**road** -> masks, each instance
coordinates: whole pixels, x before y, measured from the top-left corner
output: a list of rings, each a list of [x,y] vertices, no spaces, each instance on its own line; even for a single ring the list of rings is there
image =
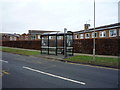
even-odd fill
[[[3,52],[2,55],[2,60],[0,60],[1,63],[2,61],[2,65],[3,75],[1,76],[2,78],[2,87],[5,88],[118,88],[118,70],[110,69],[95,67],[88,66],[84,65],[76,64],[72,64],[58,61],[50,60],[45,59],[31,56],[26,56],[9,53]]]

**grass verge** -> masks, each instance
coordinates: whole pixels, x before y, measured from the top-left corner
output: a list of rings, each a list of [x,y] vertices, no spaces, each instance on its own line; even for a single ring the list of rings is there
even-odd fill
[[[85,64],[89,64],[94,65],[103,66],[115,68],[120,68],[119,65],[119,58],[115,58],[101,57],[96,57],[94,62],[93,60],[93,57],[91,56],[85,56],[79,55],[81,56],[74,56],[66,59],[64,59],[68,61],[75,62]]]
[[[38,51],[31,51],[19,49],[9,48],[4,47],[0,47],[0,51],[2,51],[16,54],[27,55],[39,55],[41,53]]]
[[[120,58],[114,58],[102,57],[98,57],[94,58],[97,60],[93,61],[93,57],[91,56],[85,56],[81,55],[79,56],[75,56],[68,58],[67,58],[63,60],[69,61],[75,63],[87,64],[101,66],[110,67],[115,68],[119,68],[120,70],[119,62],[120,64]],[[0,47],[0,51],[2,51],[12,53],[24,55],[35,55],[33,56],[38,55],[41,53],[38,51],[31,51],[19,49],[12,48]]]

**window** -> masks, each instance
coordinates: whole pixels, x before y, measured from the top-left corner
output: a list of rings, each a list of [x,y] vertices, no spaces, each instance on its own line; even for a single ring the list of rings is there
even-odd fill
[[[71,35],[67,35],[67,39],[71,40],[72,38],[72,36]],[[61,38],[62,40],[62,37]]]
[[[109,33],[109,37],[113,37],[117,36],[117,31],[115,30],[110,30]]]
[[[14,38],[15,42],[17,39],[15,36]]]
[[[10,36],[10,40],[13,40],[12,36],[11,38]]]
[[[35,40],[35,35],[32,35],[31,38],[33,40]]]
[[[85,38],[90,38],[90,33],[86,33],[85,36]]]
[[[78,35],[76,35],[77,40],[78,39]]]
[[[95,38],[97,37],[97,32],[93,33],[95,32],[92,33],[92,38],[96,37]]]
[[[57,36],[57,39],[62,39],[62,37],[61,36]]]
[[[80,39],[84,39],[84,34],[80,34]]]
[[[106,37],[106,31],[100,31],[100,37]]]
[[[28,36],[25,36],[25,40],[28,40]]]
[[[78,39],[78,35],[75,35],[75,39]]]
[[[41,39],[40,36],[41,35],[38,35],[38,39]]]
[[[49,36],[49,39],[52,39],[52,36]]]

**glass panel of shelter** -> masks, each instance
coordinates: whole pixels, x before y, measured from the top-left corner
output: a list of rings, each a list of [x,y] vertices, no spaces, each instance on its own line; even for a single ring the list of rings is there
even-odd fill
[[[44,54],[48,54],[48,37],[46,36],[42,36],[41,41],[42,39],[41,44],[41,53]]]
[[[57,54],[63,54],[64,56],[64,35],[57,35]]]
[[[55,50],[56,52],[56,36],[53,36],[49,35],[49,54],[51,55],[55,55],[56,54]],[[52,37],[52,38],[51,39],[51,37]]]
[[[67,55],[71,56],[72,54],[73,56],[73,35],[68,34],[67,37],[67,48],[66,52],[67,50]]]
[[[42,42],[41,46],[42,44],[41,49],[41,54],[51,54],[49,55],[53,54],[51,55],[55,54],[53,55],[63,54],[64,56],[64,34],[59,34],[61,35],[57,34],[52,35],[52,33],[50,36],[50,34],[46,35],[41,35]],[[66,51],[67,55],[73,55],[73,34],[66,34]]]

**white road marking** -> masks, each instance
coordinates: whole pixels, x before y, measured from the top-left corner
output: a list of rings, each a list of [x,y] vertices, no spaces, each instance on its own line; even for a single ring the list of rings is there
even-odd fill
[[[47,73],[42,71],[36,70],[35,69],[24,66],[22,67],[25,69],[26,69],[37,72],[47,75],[58,78],[69,81],[80,84],[85,85],[86,83],[74,80],[67,78],[59,76],[53,74]]]
[[[8,61],[2,60],[0,60],[1,62],[8,63]]]

